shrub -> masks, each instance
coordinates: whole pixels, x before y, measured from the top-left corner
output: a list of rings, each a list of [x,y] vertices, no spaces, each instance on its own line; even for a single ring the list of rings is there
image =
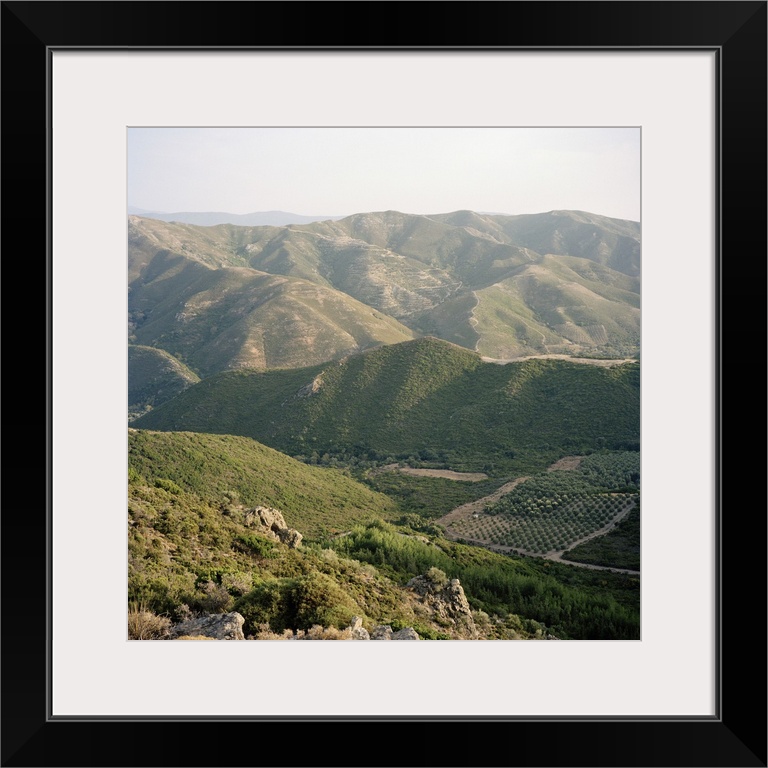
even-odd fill
[[[129,607],[128,618],[128,635],[130,640],[161,640],[169,637],[171,622],[169,618],[164,616],[159,616],[147,610],[145,603],[132,602]]]
[[[253,580],[250,573],[242,572],[235,572],[222,574],[222,586],[230,593],[241,595],[247,594],[253,587]]]
[[[301,630],[297,630],[295,639],[300,640],[352,640],[353,636],[350,628],[338,629],[335,627],[329,627],[325,628],[319,625],[313,625],[309,630],[305,631]]]
[[[258,581],[249,593],[237,599],[233,608],[244,617],[245,622],[243,632],[259,633],[265,626],[280,632],[292,625],[292,617],[288,598],[293,584],[293,580],[268,578],[262,581]]]
[[[154,484],[156,488],[162,489],[174,495],[182,494],[182,490],[174,481],[164,478],[157,478]]]
[[[204,586],[204,590],[206,595],[200,602],[203,610],[210,613],[225,613],[232,607],[233,600],[226,588],[222,585],[218,585],[209,580]]]
[[[448,582],[448,578],[445,572],[434,566],[428,569],[425,575],[428,580],[437,588],[440,589],[446,586]]]
[[[322,573],[314,572],[300,578],[291,592],[291,601],[293,605],[295,625],[298,628],[309,629],[314,625],[342,627],[349,626],[352,616],[364,613],[354,600],[333,579]]]
[[[247,639],[252,640],[286,640],[294,638],[291,629],[286,629],[280,634],[273,632],[268,623],[262,623],[257,625],[256,630],[254,635],[249,635]]]

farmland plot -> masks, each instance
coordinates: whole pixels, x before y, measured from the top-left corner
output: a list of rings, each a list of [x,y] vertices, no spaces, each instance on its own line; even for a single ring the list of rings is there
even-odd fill
[[[454,522],[450,529],[452,536],[495,548],[527,554],[545,556],[563,552],[584,541],[609,531],[639,503],[639,455],[635,452],[612,452],[587,456],[575,471],[552,471],[529,478],[477,514]]]

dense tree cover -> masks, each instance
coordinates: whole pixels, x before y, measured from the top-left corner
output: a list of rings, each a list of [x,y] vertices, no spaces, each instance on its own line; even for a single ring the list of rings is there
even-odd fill
[[[494,475],[527,474],[541,470],[564,453],[587,453],[603,448],[624,449],[639,442],[639,364],[602,368],[556,360],[531,360],[503,365],[482,362],[478,355],[442,341],[426,338],[384,347],[318,367],[263,372],[234,371],[211,376],[134,422],[139,428],[244,435],[311,462],[349,461],[351,456],[366,462],[402,457],[435,456],[454,470],[485,471]]]
[[[425,541],[418,537],[405,536],[388,524],[377,522],[364,526],[357,526],[347,535],[334,540],[333,546],[338,552],[373,565],[403,582],[431,567],[439,568],[452,578],[460,579],[471,605],[488,613],[503,616],[514,613],[542,622],[559,636],[574,639],[637,639],[639,635],[639,581],[609,573],[585,571],[570,584],[564,584],[559,577],[567,566],[549,569],[532,566],[530,559],[509,557],[439,539]]]

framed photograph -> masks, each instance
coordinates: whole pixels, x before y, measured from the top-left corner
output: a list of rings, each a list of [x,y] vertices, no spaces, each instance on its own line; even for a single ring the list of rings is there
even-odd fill
[[[251,26],[248,11],[297,14],[320,30],[332,7],[320,4],[4,2],[3,7],[6,222],[19,222],[46,265],[46,506],[5,516],[4,678],[3,765],[298,764],[766,766],[765,653],[765,519],[729,504],[723,472],[723,361],[755,367],[754,328],[764,328],[766,228],[766,2],[445,3],[440,10],[458,36],[478,21],[482,44],[435,39],[412,46],[286,44]],[[637,191],[642,267],[641,451],[643,491],[639,638],[561,642],[293,643],[136,643],[126,637],[126,404],[128,400],[127,214],[132,177],[131,141],[172,129],[180,146],[187,130],[202,129],[227,144],[224,131],[566,131],[624,132],[637,138],[640,187]],[[339,736],[353,721],[356,728],[429,727],[420,745],[363,759],[309,738],[254,748],[250,726],[256,723],[285,735],[310,723]],[[124,726],[127,743],[160,726],[170,737],[152,753],[108,754],[95,747]],[[165,142],[142,154],[144,194],[175,184],[165,169],[172,147]],[[738,296],[741,333],[724,335],[723,292],[730,284]],[[765,382],[744,375],[738,392],[741,402],[764,402]],[[742,445],[738,467],[743,478],[765,470]],[[405,6],[389,5],[380,17],[386,40]],[[40,617],[34,636],[12,629],[32,608]],[[742,697],[745,679],[756,689],[757,704]],[[200,743],[200,723],[220,737]],[[222,742],[239,754],[221,757]],[[17,545],[33,536],[38,547]],[[360,14],[383,5],[356,6]],[[757,609],[746,613],[744,594]]]

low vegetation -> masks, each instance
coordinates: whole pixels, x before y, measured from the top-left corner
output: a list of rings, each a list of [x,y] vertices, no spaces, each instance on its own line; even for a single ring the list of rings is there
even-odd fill
[[[308,467],[241,437],[131,431],[129,461],[129,565],[130,637],[164,637],[170,624],[199,613],[237,611],[245,618],[245,636],[343,633],[354,615],[364,617],[364,627],[387,624],[395,630],[411,625],[424,639],[451,639],[451,630],[428,614],[405,585],[412,576],[441,572],[448,578],[459,578],[485,639],[542,638],[548,633],[564,638],[637,638],[639,583],[611,574],[582,574],[570,585],[561,570],[546,571],[530,558],[512,558],[445,540],[425,519],[337,471]],[[292,496],[281,490],[286,521],[298,527],[307,498],[311,509],[322,509],[325,520],[336,520],[345,530],[336,534],[320,523],[298,549],[268,538],[248,524],[247,506],[275,503],[275,488],[265,480],[279,471]],[[369,504],[367,512],[349,505],[352,497]],[[380,519],[386,509],[400,522],[396,525]]]
[[[247,438],[230,435],[214,435],[190,433],[169,433],[129,430],[129,478],[140,477],[148,484],[178,496],[181,491],[193,494],[203,501],[217,505],[227,498],[230,507],[263,505],[279,509],[290,526],[309,536],[342,531],[352,524],[373,516],[382,519],[396,519],[402,512],[392,499],[365,486],[340,470],[311,467]]]

